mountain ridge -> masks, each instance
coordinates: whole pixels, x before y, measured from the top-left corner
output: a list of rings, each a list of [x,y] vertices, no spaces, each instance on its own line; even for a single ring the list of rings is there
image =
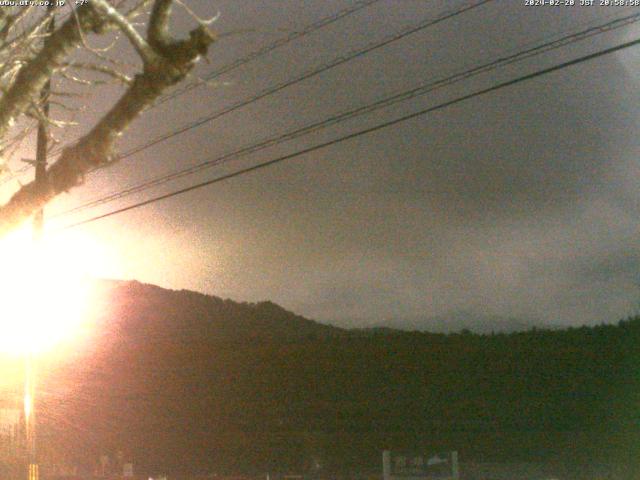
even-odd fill
[[[235,472],[303,472],[310,458],[319,458],[326,472],[378,471],[382,449],[460,450],[461,458],[489,460],[603,461],[639,458],[640,433],[634,401],[640,388],[637,366],[640,362],[640,318],[613,325],[482,335],[466,332],[445,334],[382,329],[374,332],[344,330],[310,321],[270,302],[240,303],[190,291],[170,290],[138,282],[114,282],[105,289],[95,331],[86,348],[40,376],[39,419],[49,444],[89,465],[104,452],[123,451],[145,474]]]
[[[199,297],[207,298],[213,308],[219,308],[220,304],[235,305],[252,309],[257,315],[266,314],[273,317],[278,315],[288,323],[288,327],[295,327],[295,321],[299,321],[298,326],[302,327],[306,334],[332,335],[343,335],[349,333],[385,332],[390,334],[414,331],[437,334],[456,333],[465,330],[478,334],[509,333],[534,329],[553,329],[558,327],[545,324],[534,319],[526,319],[486,314],[476,314],[463,310],[435,316],[400,317],[388,319],[370,326],[361,327],[353,325],[357,322],[320,321],[308,318],[285,308],[270,300],[251,302],[241,301],[186,289],[172,289],[133,280],[99,279],[100,283],[111,284],[112,288],[125,288],[129,285],[142,293],[145,288],[150,291],[163,292],[175,298],[176,294],[194,298]],[[363,324],[367,324],[366,319],[359,319]],[[349,326],[340,326],[344,322]]]

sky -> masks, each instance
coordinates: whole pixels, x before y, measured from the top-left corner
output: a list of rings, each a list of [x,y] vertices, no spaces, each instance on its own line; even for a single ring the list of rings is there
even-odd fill
[[[528,81],[218,184],[56,234],[77,253],[76,258],[98,277],[135,279],[175,289],[191,289],[241,301],[271,300],[307,317],[344,326],[427,325],[432,318],[452,318],[467,314],[478,322],[497,317],[555,326],[614,322],[640,310],[640,250],[638,246],[640,115],[637,93],[640,82],[640,46]],[[346,63],[144,151],[108,169],[93,173],[82,187],[55,201],[46,212],[50,216],[154,176],[182,168],[378,99],[521,50],[558,36],[634,12],[620,7],[529,7],[519,0],[496,0]],[[274,51],[222,77],[148,111],[122,139],[123,151],[361,47],[470,1],[382,0]],[[55,228],[344,135],[572,58],[640,37],[640,28],[635,24],[479,76],[154,189],[71,216],[52,218],[49,224]],[[188,4],[201,16],[221,13],[213,28],[223,35],[197,69],[201,76],[353,3],[345,1],[302,2],[291,0],[193,0]],[[64,134],[73,140],[118,93],[107,87],[81,116],[80,127]],[[173,31],[186,31],[190,18],[177,8]],[[17,186],[15,182],[2,186],[5,197]]]

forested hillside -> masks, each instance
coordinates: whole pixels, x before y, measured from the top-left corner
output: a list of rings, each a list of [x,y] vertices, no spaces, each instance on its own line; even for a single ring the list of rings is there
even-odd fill
[[[46,394],[41,400],[41,421],[58,446],[82,445],[82,449],[64,448],[86,463],[99,453],[122,450],[142,468],[151,471],[302,471],[317,460],[328,471],[378,470],[382,448],[409,448],[458,449],[462,459],[490,461],[609,462],[637,462],[640,454],[640,319],[595,327],[492,335],[411,333],[386,330],[364,334],[326,326],[295,315],[271,303],[243,304],[185,291],[176,292],[134,282],[110,283],[94,344],[47,377]]]

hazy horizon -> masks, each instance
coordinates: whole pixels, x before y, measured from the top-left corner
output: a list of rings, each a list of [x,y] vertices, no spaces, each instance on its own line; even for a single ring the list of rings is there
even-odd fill
[[[69,244],[93,243],[95,249],[74,254],[94,275],[127,278],[251,301],[269,299],[303,315],[321,320],[435,317],[463,311],[498,317],[534,319],[542,324],[574,325],[616,321],[635,311],[640,297],[640,248],[637,243],[640,180],[637,91],[640,84],[637,47],[573,66],[253,173],[65,232]],[[629,12],[611,8],[525,8],[521,2],[489,2],[247,106],[90,175],[83,186],[56,200],[44,213],[51,227],[78,220],[325,141],[533,71],[633,39],[640,32],[637,22],[487,73],[372,113],[155,189],[67,217],[54,218],[61,211],[147,179],[183,168],[441,77],[460,72],[554,38],[604,23]],[[145,113],[122,140],[123,151],[324,64],[344,53],[377,42],[422,20],[434,18],[467,2],[401,2],[381,0],[224,75],[215,86],[196,88]],[[352,4],[344,0],[319,2],[269,1],[241,5],[231,0],[215,2],[221,15],[214,27],[222,33],[247,32],[222,37],[196,74],[203,75]],[[191,7],[205,18],[211,10],[210,1],[194,0]],[[190,24],[189,14],[176,7],[175,26]],[[90,111],[78,116],[80,125],[89,125]],[[10,195],[16,181],[3,186],[2,196]]]

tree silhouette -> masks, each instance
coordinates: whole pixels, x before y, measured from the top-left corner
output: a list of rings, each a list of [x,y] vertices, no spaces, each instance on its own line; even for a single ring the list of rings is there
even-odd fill
[[[48,27],[56,11],[37,7],[17,7],[0,9],[0,80],[3,94],[0,98],[0,151],[6,156],[14,145],[26,136],[30,123],[41,121],[56,122],[43,116],[43,106],[47,99],[41,98],[41,91],[54,73],[59,72],[69,80],[82,81],[74,72],[88,71],[108,77],[125,85],[125,90],[117,101],[103,112],[98,120],[79,140],[62,150],[60,156],[47,170],[44,182],[23,184],[0,209],[0,234],[6,233],[36,212],[56,196],[81,184],[89,171],[103,167],[117,160],[113,145],[135,118],[167,89],[183,80],[215,39],[203,21],[183,39],[175,39],[168,30],[173,0],[142,0],[132,5],[129,1],[83,0],[58,27],[49,32]],[[90,36],[115,34],[126,38],[140,61],[141,67],[131,78],[123,73],[122,64],[89,45]],[[94,59],[90,62],[78,62],[76,52],[83,49]],[[134,19],[146,18],[146,35],[140,34]]]

